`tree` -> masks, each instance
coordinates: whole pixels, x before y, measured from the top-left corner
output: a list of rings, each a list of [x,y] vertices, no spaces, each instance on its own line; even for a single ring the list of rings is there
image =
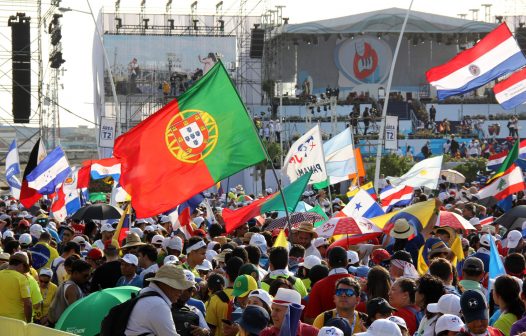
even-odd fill
[[[407,172],[415,163],[409,159],[405,157],[401,157],[395,154],[389,154],[382,156],[381,161],[380,174],[384,174],[386,176],[400,176]],[[374,157],[371,159],[374,159],[367,162],[366,174],[369,181],[374,181],[375,163]]]
[[[273,142],[267,142],[266,140],[262,140],[262,143],[265,148],[268,155],[269,160],[263,161],[256,165],[256,170],[260,172],[262,185],[262,190],[266,190],[266,171],[268,168],[272,168],[271,164],[274,164],[274,167],[281,168],[281,160],[282,152],[279,143]]]

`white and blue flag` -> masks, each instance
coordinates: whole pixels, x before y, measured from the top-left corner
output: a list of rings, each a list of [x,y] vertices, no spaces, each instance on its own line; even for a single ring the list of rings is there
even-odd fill
[[[371,218],[385,214],[385,213],[381,207],[371,196],[368,192],[360,188],[360,189],[349,202],[341,211],[348,217],[357,218],[361,217],[366,218]]]
[[[353,139],[351,128],[347,128],[342,132],[338,134],[323,144],[324,155],[326,164],[327,174],[330,178],[330,185],[349,179],[349,175],[357,172],[354,154]]]
[[[47,195],[54,193],[58,185],[64,182],[66,178],[72,172],[64,152],[60,146],[58,146],[41,161],[27,177],[28,185],[31,188],[37,190],[40,194]]]
[[[18,177],[21,171],[19,161],[19,156],[18,152],[16,139],[14,139],[9,148],[6,158],[6,180],[11,189],[11,193],[17,200],[20,196],[21,185],[20,181]]]

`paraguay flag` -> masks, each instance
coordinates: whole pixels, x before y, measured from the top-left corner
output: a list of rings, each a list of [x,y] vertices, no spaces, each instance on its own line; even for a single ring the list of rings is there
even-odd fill
[[[487,35],[473,47],[460,53],[446,63],[428,70],[426,74],[428,82],[437,88],[437,94],[439,99],[444,99],[450,96],[463,94],[479,87],[497,78],[507,74],[526,65],[526,59],[513,36],[506,23],[503,23]]]
[[[521,69],[523,70],[518,71],[513,74],[508,78],[496,84],[493,90],[495,94],[495,97],[499,103],[503,108],[508,110],[526,102],[526,68]]]
[[[121,173],[121,164],[119,160],[114,158],[108,158],[104,159],[96,160],[91,160],[91,162],[84,162],[83,165],[91,165],[91,176],[94,180],[101,179],[106,178],[104,177],[110,176],[116,181],[118,181]]]
[[[490,156],[486,165],[487,169],[493,170],[493,171],[497,170],[504,161],[508,153],[508,151],[502,151],[504,152],[497,153]]]

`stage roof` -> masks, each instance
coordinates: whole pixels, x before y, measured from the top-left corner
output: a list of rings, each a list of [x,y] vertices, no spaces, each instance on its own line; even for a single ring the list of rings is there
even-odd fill
[[[281,34],[328,34],[351,33],[396,33],[400,32],[406,13],[406,9],[394,8],[387,9],[352,15],[344,17],[330,19],[297,24],[291,24],[282,26]],[[454,33],[460,34],[465,33],[487,33],[495,28],[498,24],[463,19],[415,11],[411,11],[407,24],[405,32],[410,33],[428,34],[433,33],[451,34]]]

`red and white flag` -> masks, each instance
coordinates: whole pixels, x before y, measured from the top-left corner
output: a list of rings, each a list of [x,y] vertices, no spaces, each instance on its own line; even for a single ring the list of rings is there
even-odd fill
[[[381,203],[383,211],[388,211],[388,209],[397,206],[404,206],[409,205],[413,197],[414,188],[410,186],[400,185],[396,187],[390,187],[384,188],[380,194]]]
[[[476,195],[477,198],[482,199],[490,197],[493,197],[498,200],[502,200],[508,196],[523,190],[526,189],[526,185],[521,168],[513,164],[509,169],[505,171],[503,175],[494,180],[491,184],[480,190]]]

